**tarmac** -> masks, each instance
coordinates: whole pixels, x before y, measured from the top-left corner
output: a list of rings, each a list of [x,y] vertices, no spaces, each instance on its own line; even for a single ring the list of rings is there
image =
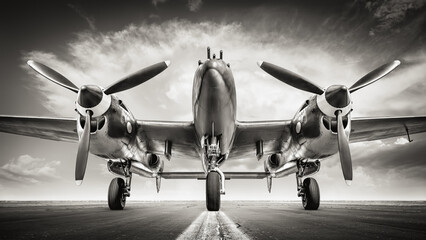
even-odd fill
[[[123,211],[110,211],[106,202],[0,202],[0,239],[162,239],[426,239],[426,202],[322,202],[318,211],[305,211],[299,202],[251,202],[223,201],[220,212],[208,212],[205,207],[205,203],[201,201],[187,202],[135,202],[129,201]]]

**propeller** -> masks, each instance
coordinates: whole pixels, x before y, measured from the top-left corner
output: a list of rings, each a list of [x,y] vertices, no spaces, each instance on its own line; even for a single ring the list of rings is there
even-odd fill
[[[359,80],[349,88],[350,93],[354,92],[370,84],[371,84],[380,79],[392,71],[397,67],[399,66],[401,62],[399,60],[395,60],[395,61],[385,64],[379,67],[367,74]]]
[[[49,80],[76,93],[78,92],[79,88],[75,85],[69,80],[59,73],[52,69],[40,63],[36,62],[32,60],[30,60],[26,62],[31,68]]]
[[[345,86],[341,85],[332,85],[325,90],[308,80],[288,70],[267,62],[258,62],[259,67],[282,82],[301,90],[320,95],[324,94],[323,96],[329,107],[327,107],[328,112],[333,111],[337,120],[337,133],[339,154],[343,175],[346,182],[349,186],[351,184],[353,177],[352,163],[349,145],[349,140],[345,133],[342,117],[343,115],[342,109],[346,110],[345,115],[349,112],[347,108],[351,105],[350,94],[362,88],[375,82],[391,72],[402,63],[398,60],[394,60],[375,69],[364,76],[353,84],[349,89]]]
[[[75,180],[77,185],[81,185],[83,179],[85,174],[86,169],[89,150],[90,144],[90,132],[91,112],[87,110],[86,114],[86,118],[83,133],[79,142],[77,156],[76,161],[75,176]]]
[[[98,85],[84,85],[79,88],[69,80],[58,72],[43,64],[29,59],[27,63],[31,68],[49,80],[76,93],[78,93],[77,100],[78,105],[85,109],[97,106],[102,100],[104,94],[111,94],[130,89],[147,81],[162,72],[170,65],[170,61],[165,61],[152,65],[134,73],[116,82],[103,91]],[[77,185],[81,185],[83,179],[85,174],[90,145],[90,130],[92,111],[87,110],[85,114],[85,123],[83,131],[79,141],[76,160],[75,179]]]
[[[316,94],[321,94],[324,92],[322,88],[308,80],[302,77],[297,74],[273,64],[262,61],[258,62],[259,67],[265,71],[279,80],[289,85],[304,91],[310,92]],[[354,92],[380,79],[388,74],[401,64],[400,60],[396,60],[389,63],[383,65],[377,68],[364,76],[349,88],[350,93]]]
[[[304,91],[310,92],[316,94],[321,94],[324,92],[322,88],[297,74],[285,69],[273,64],[267,62],[259,61],[258,63],[259,67],[265,71],[279,80],[289,85]]]
[[[337,123],[338,145],[340,160],[343,174],[347,185],[351,185],[351,182],[353,178],[352,162],[351,157],[349,145],[349,141],[344,131],[344,128],[342,118],[342,112],[337,110],[336,115],[337,119]]]
[[[122,91],[127,90],[145,82],[150,79],[157,75],[163,71],[170,65],[170,61],[165,61],[150,66],[145,68],[130,75],[118,81],[105,89],[105,94],[110,94]]]

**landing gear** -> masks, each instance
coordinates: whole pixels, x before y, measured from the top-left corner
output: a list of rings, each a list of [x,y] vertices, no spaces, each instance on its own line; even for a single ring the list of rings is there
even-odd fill
[[[108,204],[110,209],[113,210],[123,210],[125,206],[126,202],[126,198],[130,196],[131,175],[129,172],[125,180],[122,180],[124,179],[118,177],[113,179],[110,184],[108,192]]]
[[[124,176],[125,180],[118,177],[113,179],[110,184],[108,192],[108,205],[111,210],[122,210],[125,206],[127,197],[130,197],[130,190],[132,175],[130,171],[130,161],[114,161],[114,162],[110,160],[107,165],[109,171],[118,175]]]
[[[297,182],[298,180],[298,196],[303,198],[302,199],[302,203],[305,210],[316,210],[319,208],[320,202],[320,194],[319,187],[317,181],[313,178],[305,178],[302,185],[301,180],[298,176]]]
[[[205,155],[203,162],[203,169],[207,172],[206,181],[206,206],[208,211],[219,211],[221,202],[221,194],[225,194],[225,177],[223,173],[219,168],[225,157],[220,154],[219,140],[214,134],[214,123],[212,123],[212,137],[203,137],[202,141],[202,145],[205,150]]]
[[[298,169],[296,176],[297,188],[298,192],[298,196],[302,198],[302,203],[305,210],[318,210],[320,203],[320,194],[319,187],[317,181],[313,178],[307,178],[302,181],[302,177],[308,175],[313,174],[319,171],[320,166],[320,162],[318,160],[314,162],[305,162],[301,161],[297,163]]]
[[[220,208],[221,194],[220,190],[221,186],[221,179],[219,173],[213,171],[208,173],[206,180],[206,206],[208,211],[219,211]]]

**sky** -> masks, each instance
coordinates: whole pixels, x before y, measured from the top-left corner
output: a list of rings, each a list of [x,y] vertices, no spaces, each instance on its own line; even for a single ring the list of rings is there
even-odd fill
[[[117,94],[139,120],[192,120],[191,103],[192,80],[199,61],[206,59],[206,47],[210,46],[213,54],[224,50],[224,60],[231,65],[237,89],[237,120],[290,120],[297,110],[311,94],[297,90],[274,79],[262,71],[255,63],[260,60],[267,61],[295,72],[323,87],[335,84],[351,85],[370,71],[383,64],[397,59],[402,62],[401,66],[387,77],[353,94],[353,117],[426,115],[426,87],[425,0],[345,1],[217,1],[183,0],[125,1],[25,1],[19,0],[1,8],[0,23],[2,31],[0,41],[0,115],[15,115],[55,117],[77,117],[74,110],[75,94],[39,76],[26,65],[27,60],[32,59],[46,64],[64,75],[77,85],[96,84],[105,87],[125,76],[142,68],[161,61],[171,60],[169,68],[153,79],[135,88]],[[77,144],[51,141],[0,133],[0,200],[106,200],[109,183],[114,176],[108,171],[104,160],[90,154],[84,183],[78,187],[74,184],[74,172]],[[324,160],[320,172],[315,175],[320,187],[322,200],[426,200],[426,134],[411,135],[415,142],[409,143],[405,137],[351,144],[354,172],[354,180],[351,187],[345,185],[337,156]],[[160,194],[156,193],[155,180],[134,176],[131,200],[205,200],[205,182],[196,180],[163,180]],[[297,200],[295,176],[273,180],[272,194],[267,192],[266,180],[232,180],[226,182],[226,193],[222,200]],[[225,171],[263,171],[263,158],[260,162],[254,158],[227,162],[221,168]],[[165,162],[165,171],[202,171],[201,162],[174,158]]]

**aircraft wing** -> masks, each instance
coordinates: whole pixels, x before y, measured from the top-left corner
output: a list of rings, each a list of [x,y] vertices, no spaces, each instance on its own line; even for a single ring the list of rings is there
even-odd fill
[[[256,154],[256,142],[262,139],[263,143],[263,149],[264,155],[275,153],[281,151],[284,142],[290,134],[290,127],[291,121],[287,120],[285,121],[251,121],[237,122],[236,131],[232,150],[229,156],[230,159],[235,158],[233,159],[248,157],[254,157]]]
[[[351,122],[352,128],[350,136],[350,142],[354,142],[369,141],[383,139],[400,136],[407,136],[407,131],[410,136],[417,133],[426,132],[426,116],[418,116],[414,117],[389,117],[367,118],[353,118]]]
[[[138,126],[138,136],[142,142],[146,145],[147,151],[160,155],[164,154],[165,146],[165,141],[167,140],[172,142],[172,157],[179,157],[199,160],[200,156],[197,151],[199,144],[195,132],[195,128],[193,122],[175,121],[140,121],[137,122]]]
[[[15,134],[36,137],[44,139],[59,141],[78,142],[78,139],[76,121],[74,118],[55,118],[33,117],[4,116],[0,116],[0,132],[10,133]]]

